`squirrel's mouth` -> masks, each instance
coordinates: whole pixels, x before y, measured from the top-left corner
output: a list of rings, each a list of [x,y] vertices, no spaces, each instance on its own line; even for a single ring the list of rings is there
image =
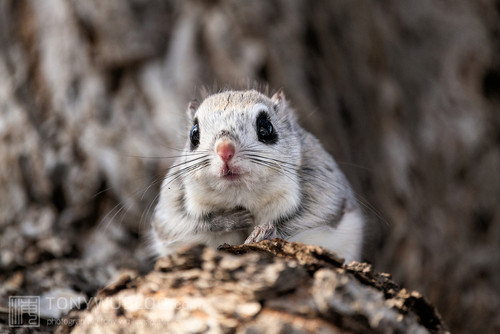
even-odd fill
[[[221,168],[220,173],[220,177],[224,179],[231,180],[236,180],[240,178],[243,174],[236,168],[235,167],[231,167],[227,164],[226,164]]]
[[[230,174],[223,175],[222,178],[227,180],[234,181],[232,180],[237,180],[241,178],[241,174],[237,174],[229,173]]]

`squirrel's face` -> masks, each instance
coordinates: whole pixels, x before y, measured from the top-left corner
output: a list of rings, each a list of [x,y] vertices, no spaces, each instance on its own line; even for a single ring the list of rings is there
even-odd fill
[[[281,91],[269,98],[255,91],[231,91],[210,96],[198,107],[191,103],[188,111],[192,123],[186,148],[189,152],[187,159],[199,168],[192,168],[190,179],[213,190],[222,192],[231,189],[261,191],[284,179],[290,182],[297,179],[297,172],[300,161],[300,143],[296,133],[294,116],[288,107]],[[190,169],[190,163],[185,168]]]

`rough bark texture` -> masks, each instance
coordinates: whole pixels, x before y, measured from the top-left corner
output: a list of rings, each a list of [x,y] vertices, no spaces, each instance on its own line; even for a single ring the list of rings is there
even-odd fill
[[[224,252],[214,250],[201,245],[188,248],[158,261],[154,271],[142,277],[133,278],[128,275],[122,277],[114,284],[100,291],[92,305],[83,311],[73,311],[65,318],[56,333],[119,332],[123,333],[154,332],[176,333],[186,331],[192,332],[261,333],[369,333],[446,333],[447,329],[433,307],[417,292],[410,292],[400,288],[385,275],[378,274],[366,263],[353,263],[343,267],[342,261],[322,248],[295,243],[288,243],[277,239],[249,245],[221,247]]]
[[[188,101],[203,85],[223,87],[254,80],[283,88],[300,115],[301,123],[319,137],[329,151],[334,154],[362,200],[370,219],[365,257],[380,271],[387,271],[403,286],[421,291],[438,308],[454,333],[500,332],[500,205],[500,1],[308,1],[304,0],[258,1],[228,0],[213,1],[73,0],[4,0],[0,2],[0,285],[0,309],[5,309],[8,295],[90,296],[124,270],[144,271],[151,266],[142,240],[161,177],[173,159],[150,159],[177,155],[185,130],[184,111]]]

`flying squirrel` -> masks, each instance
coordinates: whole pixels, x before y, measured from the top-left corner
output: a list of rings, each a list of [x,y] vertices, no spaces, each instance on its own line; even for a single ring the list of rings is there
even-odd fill
[[[224,243],[239,244],[277,238],[326,247],[347,261],[360,260],[363,240],[363,216],[350,185],[332,157],[325,150],[317,139],[298,124],[293,110],[280,90],[270,98],[254,90],[240,91],[227,91],[209,96],[200,104],[195,101],[189,103],[187,110],[191,128],[184,150],[170,168],[163,182],[151,225],[152,248],[160,257],[173,252],[182,245],[200,242],[215,248]]]

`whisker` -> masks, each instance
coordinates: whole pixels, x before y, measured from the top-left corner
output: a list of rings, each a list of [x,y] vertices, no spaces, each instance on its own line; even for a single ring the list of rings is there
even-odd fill
[[[272,169],[285,175],[283,172],[289,173],[300,177],[300,172],[296,170],[294,164],[274,157],[269,157],[265,155],[259,150],[250,148],[246,148],[242,151],[253,162]],[[388,221],[383,216],[380,212],[363,197],[359,194],[352,190],[353,195],[358,203],[361,207],[374,215],[379,220],[385,224],[389,225]],[[325,178],[323,175],[314,175],[310,173],[302,171],[303,175],[307,175],[320,181],[325,182],[336,188],[337,190],[341,191],[345,190],[344,186],[338,185],[330,179]],[[352,166],[367,170],[369,171],[369,169],[351,163]],[[349,164],[347,163],[341,162],[344,164]]]
[[[250,157],[264,158],[268,160],[271,160],[277,163],[289,166],[295,169],[296,165],[295,164],[288,161],[282,160],[275,157],[271,157],[266,155],[262,151],[245,148],[246,149],[241,150],[241,152]]]
[[[278,162],[277,163],[274,159],[267,157],[250,154],[245,155],[250,158],[250,160],[258,161],[268,163],[266,164],[272,165],[279,169],[292,173],[296,176],[299,176],[298,172],[293,164],[289,164],[289,167],[286,163],[284,166]]]
[[[173,172],[173,173],[167,175],[165,179],[167,181],[168,179],[168,182],[163,184],[162,187],[168,186],[170,184],[176,180],[180,177],[186,174],[186,175],[203,168],[208,166],[210,163],[209,164],[209,159],[207,159],[187,167]]]
[[[355,198],[357,203],[363,208],[374,215],[376,218],[385,224],[389,226],[389,222],[385,219],[381,213],[362,196],[356,192],[351,188],[352,193]],[[328,180],[321,175],[311,175],[313,176],[324,182],[327,182],[341,191],[345,189],[344,188],[332,182],[332,180]]]
[[[295,169],[296,165],[292,163],[284,161],[275,158],[259,155],[249,154],[246,156],[258,158],[265,159],[269,161],[272,161],[278,164],[281,164],[286,166],[291,167]]]
[[[209,151],[198,151],[194,152],[190,152],[185,154],[168,156],[149,156],[131,155],[127,155],[127,157],[137,158],[144,159],[172,159],[184,157],[188,157],[200,155],[209,153]]]
[[[375,215],[375,217],[387,226],[388,226],[392,225],[383,217],[382,213],[378,210],[364,198],[364,197],[357,193],[353,191],[353,193],[356,199],[356,200],[362,207],[370,212]]]
[[[195,168],[200,165],[206,163],[208,163],[209,159],[204,159],[206,160],[199,161],[195,163],[190,165],[186,164],[185,165],[184,167],[176,170],[172,169],[172,168],[170,169],[171,173],[167,174],[166,178],[170,177],[174,175],[181,174],[184,172],[191,170],[193,168]],[[177,165],[173,167],[178,167],[181,165]],[[189,161],[192,162],[194,161]]]
[[[373,172],[373,170],[364,166],[358,164],[346,162],[344,161],[340,161],[336,160],[336,161],[339,165],[350,166],[348,167],[353,167],[370,172]]]
[[[182,171],[186,173],[186,175],[191,174],[199,170],[208,166],[209,165],[208,161],[207,163],[194,166],[190,168],[186,171]],[[169,181],[166,185],[167,186],[182,176],[184,175],[181,173],[178,175],[173,179]]]
[[[199,157],[189,160],[184,161],[171,166],[170,167],[169,169],[171,170],[177,167],[178,167],[189,164],[190,163],[197,161],[201,159],[206,159],[209,157],[205,155],[200,157]]]
[[[151,183],[143,192],[141,196],[141,200],[143,200],[145,195],[153,185],[154,185],[163,179],[163,176],[157,176]]]
[[[150,209],[151,211],[153,208],[153,206],[161,194],[161,190],[160,192],[159,190],[153,199],[149,204],[146,209],[141,216],[140,225],[141,227],[143,220],[144,222],[147,218],[148,217],[153,217],[151,216],[155,213],[154,212],[150,213]]]
[[[111,224],[112,224],[117,216],[119,220],[122,221],[126,214],[136,205],[141,205],[135,202],[137,199],[144,200],[149,190],[162,179],[162,176],[158,176],[157,178],[146,187],[141,187],[132,192],[130,195],[134,200],[130,200],[122,199],[111,209],[107,213],[103,218],[99,219],[98,228],[103,230],[103,232],[106,232]],[[114,188],[112,187],[108,187],[104,191],[108,191]],[[102,190],[95,196],[103,192]]]
[[[103,229],[101,225],[99,228],[102,228],[103,233],[106,233],[108,229],[111,225],[117,215],[121,214],[125,207],[122,203],[118,203],[102,220],[101,222],[106,224],[105,225]],[[108,217],[112,212],[116,212],[112,216],[108,218]],[[126,214],[130,208],[130,203],[129,206],[125,212]],[[115,210],[119,207],[121,207],[117,210]]]
[[[92,199],[94,199],[100,195],[112,189],[111,185],[110,187],[107,187],[107,188],[97,192],[92,196]]]
[[[326,178],[321,175],[314,175],[311,173],[296,170],[295,165],[287,166],[280,166],[279,164],[272,162],[267,162],[279,167],[279,168],[284,170],[298,177],[309,176],[320,181],[327,183],[334,187],[338,190],[341,191],[345,190],[344,187],[338,185],[331,180]],[[263,158],[259,160],[265,159],[268,160],[274,160],[271,158]],[[256,158],[251,158],[254,159]]]
[[[254,163],[263,166],[267,167],[271,169],[288,178],[295,183],[299,182],[295,179],[294,179],[287,174],[286,172],[292,174],[297,177],[299,175],[295,174],[294,174],[292,170],[287,170],[280,167],[282,166],[277,166],[274,164],[260,159],[254,158],[250,158],[249,160]]]

